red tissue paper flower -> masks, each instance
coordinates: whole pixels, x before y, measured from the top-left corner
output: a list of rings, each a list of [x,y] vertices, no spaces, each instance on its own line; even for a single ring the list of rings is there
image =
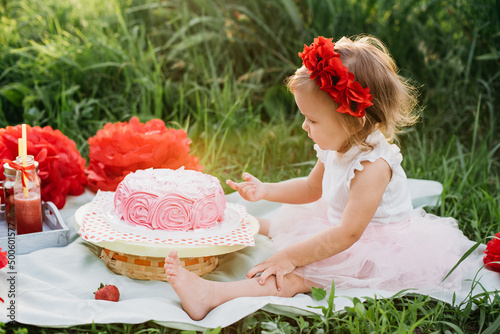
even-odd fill
[[[43,201],[48,201],[52,202],[60,209],[64,207],[67,195],[81,195],[84,191],[84,187],[87,183],[85,172],[85,160],[78,151],[75,142],[71,140],[58,130],[53,130],[49,125],[42,128],[38,126],[34,127],[27,126],[27,151],[28,155],[33,155],[39,164],[39,176],[41,180],[41,196]],[[0,161],[4,159],[15,160],[18,154],[18,138],[22,138],[22,125],[9,126],[0,130]],[[3,172],[3,164],[0,164],[0,179],[5,179]]]
[[[143,124],[134,116],[127,122],[108,123],[92,137],[88,139],[89,147],[89,163],[87,171],[89,184],[93,190],[114,191],[126,175],[139,169],[156,168],[167,168],[176,169],[183,166],[188,169],[201,171],[203,167],[199,163],[199,159],[189,154],[191,141],[184,130],[169,129],[161,119],[154,119]]]
[[[493,239],[488,242],[486,250],[483,252],[486,254],[483,259],[485,266],[495,271],[496,271],[500,272],[500,232],[493,237]]]
[[[7,253],[6,251],[2,252],[2,248],[0,246],[0,269],[4,268],[8,263]]]

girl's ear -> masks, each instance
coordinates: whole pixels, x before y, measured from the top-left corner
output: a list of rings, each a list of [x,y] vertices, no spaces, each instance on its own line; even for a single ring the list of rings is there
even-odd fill
[[[355,131],[353,128],[354,132],[351,134],[353,135],[362,132],[367,121],[366,116],[364,116],[360,118],[355,118]]]

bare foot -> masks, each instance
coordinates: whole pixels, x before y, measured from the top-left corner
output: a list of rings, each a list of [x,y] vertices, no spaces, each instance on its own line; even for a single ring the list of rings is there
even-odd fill
[[[193,320],[201,320],[216,306],[212,306],[213,299],[211,294],[211,290],[210,286],[212,282],[205,280],[182,267],[176,250],[172,250],[166,258],[164,268],[169,282],[181,300],[182,306],[183,308]]]

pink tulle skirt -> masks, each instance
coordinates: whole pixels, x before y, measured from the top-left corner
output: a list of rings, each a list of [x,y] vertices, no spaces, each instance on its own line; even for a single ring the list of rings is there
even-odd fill
[[[322,288],[329,289],[334,279],[336,289],[357,288],[378,288],[392,291],[412,288],[427,289],[439,287],[451,290],[460,289],[463,275],[472,263],[464,261],[445,281],[441,282],[460,259],[475,243],[466,238],[458,228],[454,218],[443,218],[428,214],[423,209],[416,209],[408,220],[403,222],[387,224],[370,223],[360,239],[347,250],[326,259],[295,269],[294,273]],[[277,251],[320,233],[333,225],[327,218],[327,203],[320,201],[305,205],[284,205],[272,221],[269,234]]]

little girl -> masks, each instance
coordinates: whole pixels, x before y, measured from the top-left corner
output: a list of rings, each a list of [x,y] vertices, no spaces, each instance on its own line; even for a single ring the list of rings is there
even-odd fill
[[[299,54],[304,64],[286,81],[304,118],[303,128],[315,144],[318,160],[307,178],[294,179],[278,183],[264,183],[248,173],[243,174],[244,182],[238,183],[228,180],[227,183],[248,201],[264,200],[292,204],[283,206],[272,222],[260,220],[260,233],[270,236],[277,252],[264,262],[250,269],[245,280],[234,282],[217,282],[205,280],[182,268],[176,252],[172,251],[166,259],[165,266],[167,277],[181,300],[184,310],[195,320],[203,318],[210,310],[227,301],[242,296],[263,296],[270,295],[291,297],[298,293],[310,292],[313,286],[328,289],[333,280],[337,289],[352,288],[379,288],[394,291],[406,288],[431,288],[437,286],[465,252],[474,244],[461,233],[453,219],[427,215],[421,210],[413,210],[405,174],[401,166],[402,157],[397,146],[389,143],[399,128],[413,124],[417,118],[412,114],[415,104],[414,89],[398,76],[394,62],[381,42],[372,37],[364,37],[354,40],[343,38],[334,44],[330,38],[318,37]],[[449,289],[460,288],[461,273],[458,269],[442,284]]]

